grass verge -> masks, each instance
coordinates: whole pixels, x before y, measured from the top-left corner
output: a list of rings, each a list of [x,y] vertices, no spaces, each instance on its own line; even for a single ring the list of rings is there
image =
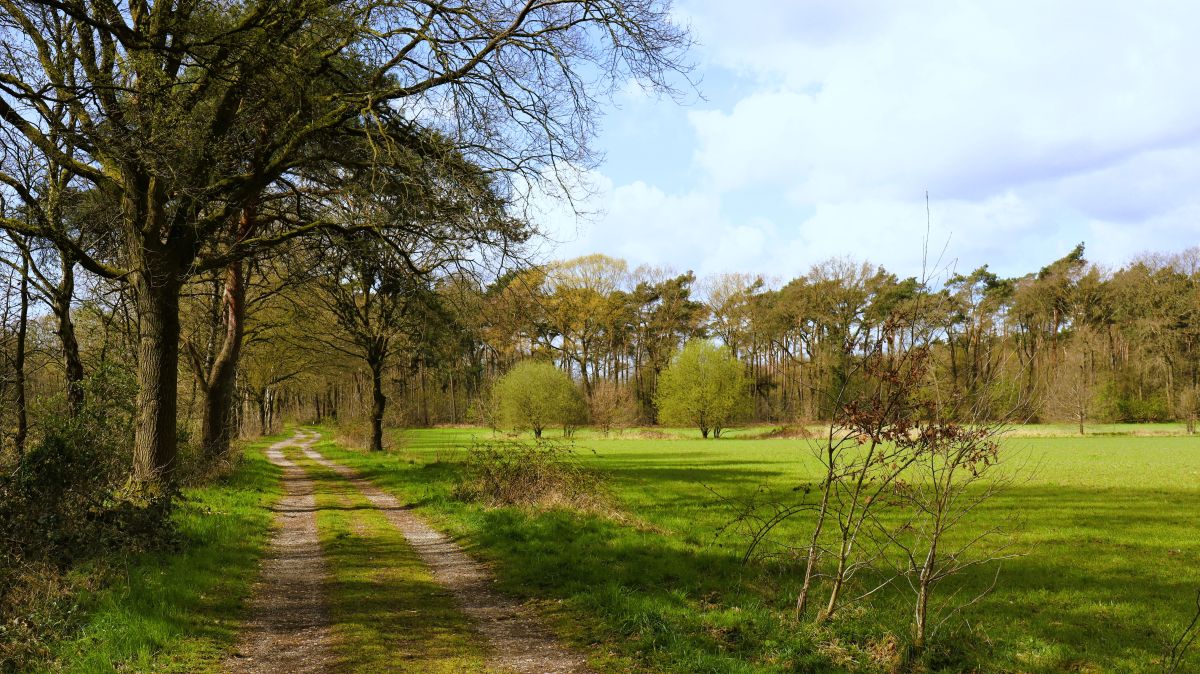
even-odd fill
[[[179,543],[168,550],[112,562],[104,569],[94,568],[80,572],[106,575],[101,588],[81,598],[82,624],[75,636],[53,647],[54,661],[46,663],[42,671],[89,672],[216,672],[234,641],[260,561],[268,542],[272,519],[271,505],[280,497],[280,471],[266,460],[262,449],[284,436],[255,441],[230,473],[206,486],[187,489],[176,514]]]

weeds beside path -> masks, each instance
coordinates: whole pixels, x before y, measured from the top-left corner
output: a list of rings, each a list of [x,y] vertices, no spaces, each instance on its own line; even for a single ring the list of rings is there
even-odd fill
[[[251,444],[230,474],[204,486],[187,489],[176,516],[179,544],[167,550],[114,561],[116,577],[81,602],[82,621],[74,637],[53,646],[53,661],[35,670],[62,672],[216,672],[238,636],[241,618],[270,534],[271,508],[279,496],[279,471],[260,451],[274,438]]]

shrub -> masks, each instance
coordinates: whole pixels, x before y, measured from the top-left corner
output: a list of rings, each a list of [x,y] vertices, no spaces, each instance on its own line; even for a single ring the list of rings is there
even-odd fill
[[[455,491],[456,497],[462,500],[483,503],[489,506],[563,507],[591,510],[601,507],[605,500],[602,480],[598,473],[583,466],[579,461],[571,444],[558,441],[542,440],[534,442],[500,441],[477,443],[469,448],[462,475]]]
[[[552,364],[547,362],[527,360],[517,364],[497,382],[494,392],[502,425],[518,431],[531,430],[536,438],[541,438],[543,430],[552,425],[562,425],[567,436],[577,426],[586,420],[586,407],[582,397],[571,378]]]
[[[673,359],[659,379],[656,398],[661,422],[698,428],[705,439],[711,430],[715,437],[720,437],[722,429],[748,415],[751,405],[745,368],[732,354],[727,347],[719,347],[706,340],[697,339],[689,342]]]
[[[613,429],[622,430],[631,426],[636,422],[636,405],[630,388],[610,381],[600,381],[594,385],[588,407],[591,424],[608,436]]]
[[[133,379],[121,369],[106,364],[85,382],[86,405],[75,415],[68,414],[63,399],[50,400],[37,412],[38,432],[23,455],[11,457],[0,473],[0,626],[0,671],[25,669],[26,660],[40,652],[40,643],[59,630],[74,606],[72,586],[81,580],[66,573],[84,560],[157,546],[168,540],[172,494],[132,494],[129,487],[134,409]]]
[[[25,560],[43,560],[67,567],[77,558],[89,555],[98,547],[141,545],[161,532],[172,495],[136,495],[128,493],[134,414],[134,384],[128,373],[111,365],[103,366],[85,383],[86,403],[76,415],[67,414],[58,400],[51,400],[39,414],[39,432],[24,455],[15,458],[0,479],[0,533],[9,556]]]
[[[369,448],[371,444],[373,429],[369,419],[360,417],[338,418],[336,426],[336,442],[349,447],[361,449]]]

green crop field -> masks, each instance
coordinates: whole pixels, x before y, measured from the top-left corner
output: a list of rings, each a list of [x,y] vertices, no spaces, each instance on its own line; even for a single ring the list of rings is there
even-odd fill
[[[702,440],[685,430],[630,431],[609,437],[581,431],[574,441],[579,458],[607,476],[615,513],[599,515],[463,505],[452,496],[465,446],[493,437],[487,429],[447,428],[398,432],[391,451],[381,455],[329,448],[327,455],[357,468],[381,486],[403,496],[495,567],[502,590],[541,603],[563,635],[589,652],[600,666],[684,672],[885,670],[906,640],[911,592],[895,583],[867,600],[874,611],[854,604],[822,628],[790,621],[800,567],[785,559],[740,564],[746,539],[735,533],[716,534],[734,515],[718,496],[737,499],[759,494],[795,495],[791,488],[816,479],[818,466],[805,439],[758,439],[767,429],[744,429],[719,440]],[[1021,428],[1005,440],[1006,467],[1017,479],[981,511],[976,528],[1018,519],[1012,550],[1021,556],[975,570],[946,583],[943,596],[961,586],[960,604],[996,582],[990,594],[944,622],[933,643],[933,668],[948,671],[1025,672],[1158,672],[1170,638],[1186,625],[1200,581],[1200,441],[1171,426],[1104,426],[1085,437],[1070,436],[1070,427],[1041,426]],[[780,528],[780,536],[802,541],[810,522],[804,514]]]

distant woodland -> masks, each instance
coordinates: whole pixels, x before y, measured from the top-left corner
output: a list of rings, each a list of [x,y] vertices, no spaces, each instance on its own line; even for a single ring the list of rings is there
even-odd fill
[[[498,377],[526,358],[550,361],[574,379],[596,423],[645,426],[659,421],[654,397],[660,374],[687,340],[704,337],[726,346],[745,368],[753,405],[742,421],[782,423],[829,420],[834,393],[846,385],[855,353],[876,340],[904,348],[904,328],[891,319],[919,303],[936,313],[935,361],[946,409],[1022,421],[1185,421],[1193,431],[1200,403],[1200,248],[1169,255],[1146,254],[1115,270],[1088,264],[1083,246],[1019,278],[1004,278],[982,268],[922,282],[864,262],[831,259],[788,281],[738,273],[706,277],[647,267],[600,255],[520,268],[491,278],[453,265],[423,275],[387,261],[388,248],[365,241],[349,245],[297,246],[244,266],[244,276],[232,280],[225,269],[199,275],[183,288],[179,392],[181,444],[220,434],[221,400],[214,401],[214,374],[229,357],[231,326],[242,331],[231,387],[226,433],[251,435],[278,428],[285,419],[332,420],[365,433],[373,415],[385,426],[490,423],[491,391]],[[28,409],[69,403],[80,380],[102,370],[130,371],[138,360],[137,323],[128,286],[77,270],[68,297],[56,295],[66,269],[53,250],[18,241],[8,251],[4,273],[2,419],[6,447],[28,432]],[[230,295],[240,288],[243,316],[230,313]]]

